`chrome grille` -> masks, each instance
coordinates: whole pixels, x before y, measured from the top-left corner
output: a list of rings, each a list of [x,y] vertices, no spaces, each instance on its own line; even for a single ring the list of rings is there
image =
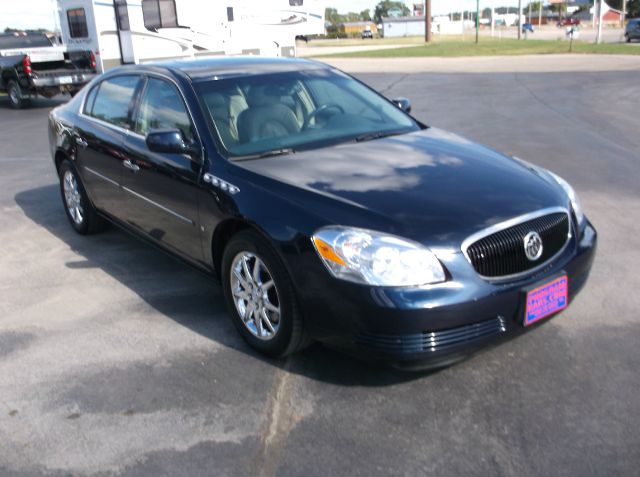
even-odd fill
[[[562,250],[570,237],[570,222],[568,213],[564,211],[546,214],[496,231],[474,241],[467,246],[463,246],[463,250],[476,271],[483,277],[498,278],[515,275],[538,268],[546,263]],[[543,246],[542,255],[535,261],[529,260],[525,254],[524,241],[525,236],[532,231],[538,233],[542,240]]]
[[[457,346],[487,339],[500,335],[506,331],[505,320],[499,316],[489,320],[446,330],[399,335],[377,334],[361,334],[356,337],[355,342],[382,352],[394,353],[442,352],[457,347]]]

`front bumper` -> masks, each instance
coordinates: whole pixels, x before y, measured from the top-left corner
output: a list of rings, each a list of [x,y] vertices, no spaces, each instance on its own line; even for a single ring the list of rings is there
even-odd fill
[[[504,283],[490,282],[479,277],[460,252],[439,257],[453,277],[447,282],[431,286],[408,288],[365,287],[332,279],[324,269],[324,276],[307,265],[300,290],[306,327],[312,337],[327,344],[372,360],[392,361],[406,367],[429,367],[447,365],[493,343],[523,333],[522,318],[524,314],[525,288],[550,281],[555,276],[566,273],[569,284],[569,302],[573,299],[585,284],[592,265],[597,244],[597,233],[588,221],[580,236],[572,241],[562,254],[544,268],[531,276]]]

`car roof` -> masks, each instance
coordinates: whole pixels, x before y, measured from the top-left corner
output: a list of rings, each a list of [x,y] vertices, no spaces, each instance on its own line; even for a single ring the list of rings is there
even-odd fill
[[[175,74],[183,74],[189,77],[194,82],[214,79],[270,73],[324,69],[331,67],[327,65],[316,61],[294,58],[272,58],[252,56],[222,56],[210,58],[168,60],[146,63],[142,65],[129,65],[118,69],[122,70],[149,71],[167,70]]]

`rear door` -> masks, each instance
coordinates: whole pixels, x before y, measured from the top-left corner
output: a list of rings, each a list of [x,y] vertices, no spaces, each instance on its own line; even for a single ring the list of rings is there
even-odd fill
[[[132,165],[125,173],[123,179],[127,214],[126,221],[154,240],[194,260],[202,261],[202,250],[200,241],[197,196],[201,165],[199,161],[186,154],[154,153],[149,150],[145,141],[146,134],[153,130],[179,129],[187,141],[195,140],[195,129],[182,96],[175,84],[166,78],[149,76],[141,93],[133,128],[126,138],[126,153]]]
[[[132,113],[137,89],[141,86],[142,77],[138,75],[123,75],[104,80],[90,90],[87,96],[74,133],[74,140],[76,144],[77,158],[84,184],[94,205],[117,218],[123,218],[123,196],[121,186],[124,170],[123,163],[126,159],[123,140],[132,126]]]

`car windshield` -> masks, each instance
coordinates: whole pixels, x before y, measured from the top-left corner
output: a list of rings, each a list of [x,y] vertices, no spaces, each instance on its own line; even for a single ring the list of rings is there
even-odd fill
[[[370,140],[390,135],[407,133],[420,129],[419,125],[408,115],[384,98],[357,81],[342,73],[325,67],[311,70],[254,75],[203,81],[195,84],[196,89],[227,156],[231,159],[242,159],[267,156],[323,147],[344,142]]]

